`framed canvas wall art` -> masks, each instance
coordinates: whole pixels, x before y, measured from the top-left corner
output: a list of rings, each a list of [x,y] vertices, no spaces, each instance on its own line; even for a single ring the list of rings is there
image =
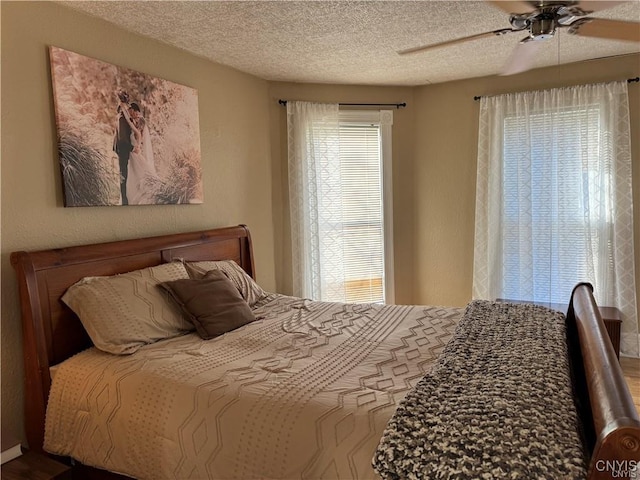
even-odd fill
[[[56,47],[50,46],[50,55],[60,165],[62,174],[65,206],[184,204],[203,203],[197,90],[192,88],[129,69],[117,66]]]

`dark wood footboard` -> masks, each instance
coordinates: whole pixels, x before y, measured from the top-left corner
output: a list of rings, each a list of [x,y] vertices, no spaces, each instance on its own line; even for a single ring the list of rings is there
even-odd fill
[[[585,430],[586,441],[591,452],[588,479],[593,480],[620,478],[640,478],[640,419],[634,405],[615,352],[607,335],[607,331],[593,296],[593,287],[588,284],[579,284],[574,289],[567,314],[568,340],[571,350],[577,401]]]

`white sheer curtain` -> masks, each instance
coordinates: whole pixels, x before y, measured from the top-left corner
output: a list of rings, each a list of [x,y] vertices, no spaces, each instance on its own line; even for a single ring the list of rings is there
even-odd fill
[[[621,351],[638,357],[639,349],[635,288],[629,113],[626,81],[482,98],[480,108],[473,291],[474,298],[494,299],[502,298],[557,303],[566,303],[575,284],[581,281],[592,282],[599,305],[619,307],[623,318]]]
[[[339,105],[292,101],[287,101],[287,110],[289,170],[289,198],[291,217],[294,295],[319,300],[340,301],[345,299],[345,279],[343,261],[341,192],[335,190],[341,188]]]

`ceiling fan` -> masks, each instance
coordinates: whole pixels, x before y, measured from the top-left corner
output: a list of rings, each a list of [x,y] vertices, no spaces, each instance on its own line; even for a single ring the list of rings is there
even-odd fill
[[[493,36],[500,36],[515,32],[525,31],[529,34],[519,42],[511,57],[503,68],[501,75],[509,75],[522,72],[531,68],[536,53],[545,40],[551,39],[559,28],[568,28],[568,33],[588,37],[640,42],[640,22],[604,19],[588,17],[591,13],[618,5],[625,2],[612,0],[590,1],[524,1],[485,0],[493,5],[510,14],[509,19],[512,28],[505,28],[429,45],[421,46],[399,51],[400,55],[411,54]]]

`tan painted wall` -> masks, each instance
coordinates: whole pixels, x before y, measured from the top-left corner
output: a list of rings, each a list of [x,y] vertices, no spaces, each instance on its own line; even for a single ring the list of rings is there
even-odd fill
[[[113,26],[54,3],[1,2],[2,106],[1,266],[2,270],[1,365],[2,435],[6,438],[23,439],[22,370],[21,332],[17,291],[14,273],[9,263],[9,252],[19,249],[39,249],[193,230],[240,223],[248,223],[254,240],[258,281],[267,289],[275,289],[270,169],[268,87],[267,82],[188,54],[182,51],[120,30]],[[63,208],[61,180],[57,157],[56,136],[47,45],[54,45],[111,63],[140,71],[198,89],[204,196],[204,204],[197,206],[154,206]]]
[[[371,103],[408,103],[406,108],[394,109],[394,122],[392,130],[394,254],[396,303],[412,303],[413,294],[414,263],[412,256],[414,252],[413,229],[415,212],[414,208],[413,159],[413,131],[415,104],[413,97],[414,88],[400,87],[346,86],[342,85],[306,84],[271,82],[269,94],[270,98],[271,141],[273,186],[273,200],[275,243],[276,247],[275,256],[277,268],[277,284],[281,292],[288,293],[292,291],[290,246],[290,226],[288,194],[286,108],[278,103],[279,99],[301,100],[318,102]]]
[[[415,210],[415,287],[413,300],[417,303],[455,305],[464,305],[471,297],[473,258],[477,140],[479,103],[472,99],[477,95],[492,95],[510,92],[544,89],[571,85],[612,81],[640,76],[640,55],[626,56],[535,70],[510,77],[493,76],[419,87],[415,91]],[[637,297],[640,301],[640,84],[629,84],[633,169],[635,245]]]

